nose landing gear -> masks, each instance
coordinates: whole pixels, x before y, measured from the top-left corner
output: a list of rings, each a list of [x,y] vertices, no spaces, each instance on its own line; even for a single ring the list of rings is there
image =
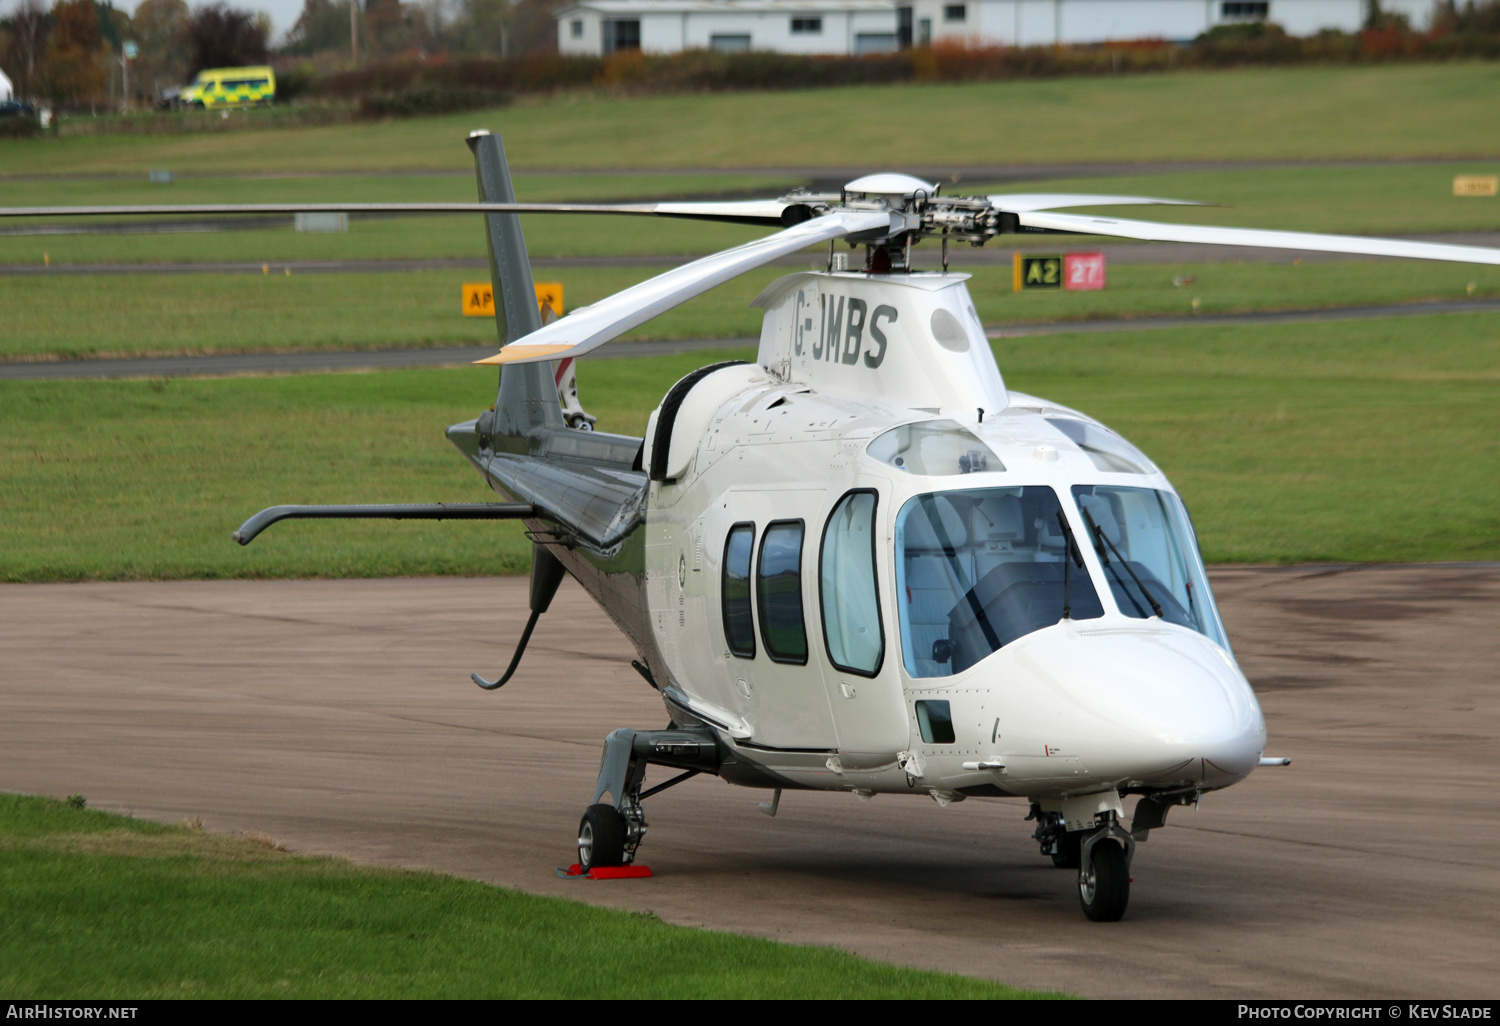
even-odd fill
[[[1135,839],[1120,826],[1116,814],[1110,810],[1095,817],[1100,828],[1082,837],[1079,849],[1079,867],[1078,884],[1081,906],[1086,918],[1096,922],[1115,922],[1122,918],[1129,900],[1130,870],[1135,848]]]
[[[1071,821],[1075,827],[1088,822],[1087,818],[1077,821],[1059,811],[1044,811],[1034,804],[1028,818],[1038,822],[1032,838],[1039,843],[1042,854],[1049,856],[1057,868],[1076,869],[1081,908],[1089,920],[1099,922],[1117,922],[1123,915],[1129,899],[1130,871],[1136,840],[1119,825],[1118,814],[1112,810],[1099,811],[1093,817],[1093,829],[1067,829]]]

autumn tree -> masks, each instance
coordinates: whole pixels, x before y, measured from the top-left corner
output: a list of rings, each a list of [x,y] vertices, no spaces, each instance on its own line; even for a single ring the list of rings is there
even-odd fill
[[[189,18],[185,31],[189,54],[188,78],[194,76],[202,69],[264,64],[267,60],[268,26],[264,18],[258,18],[250,12],[226,7],[221,3],[200,8]]]
[[[107,56],[101,43],[99,17],[92,0],[59,0],[52,12],[53,24],[45,49],[45,91],[56,104],[93,104],[99,100],[107,81]]]
[[[341,50],[346,53],[350,50],[350,0],[305,0],[302,12],[287,37],[287,42],[283,49],[285,53],[308,56],[332,50]]]
[[[15,79],[13,84],[17,98],[31,99],[38,96],[43,73],[44,55],[50,28],[50,21],[40,0],[21,0],[14,13],[5,23],[8,37],[3,53],[6,67],[10,68]]]
[[[143,0],[133,18],[134,37],[139,44],[139,55],[132,71],[132,82],[157,94],[169,86],[185,83],[188,79],[189,53],[186,31],[190,16],[186,0]]]

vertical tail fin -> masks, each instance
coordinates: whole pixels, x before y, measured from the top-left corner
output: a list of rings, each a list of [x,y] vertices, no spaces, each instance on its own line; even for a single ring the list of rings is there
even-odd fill
[[[499,342],[503,346],[539,329],[542,323],[518,214],[485,214],[487,240]],[[551,364],[502,366],[495,409],[494,434],[501,437],[526,437],[564,425]],[[516,201],[501,138],[483,130],[471,133],[466,140],[475,158],[479,198],[481,202],[512,203]]]

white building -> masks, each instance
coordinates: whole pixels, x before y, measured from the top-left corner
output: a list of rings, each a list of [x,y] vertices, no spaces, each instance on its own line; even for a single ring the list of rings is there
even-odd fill
[[[1186,42],[1219,24],[1260,20],[1273,21],[1294,36],[1308,36],[1329,28],[1353,33],[1363,26],[1369,0],[805,0],[583,0],[557,13],[560,53],[578,55],[602,55],[628,49],[671,54],[685,49],[766,50],[788,53],[846,55],[877,52],[947,40],[1000,45],[1092,44],[1120,40],[1157,39]],[[1381,0],[1382,11],[1406,15],[1415,29],[1431,26],[1435,0]]]
[[[557,12],[559,51],[566,55],[604,55],[630,48],[663,55],[689,49],[711,49],[727,52],[766,50],[795,54],[849,55],[891,51],[897,48],[895,4],[889,0],[621,0],[584,0]]]
[[[1220,24],[1261,20],[1273,22],[1294,36],[1309,36],[1328,28],[1352,33],[1363,27],[1369,0],[962,0],[902,0],[898,4],[898,36],[904,45],[963,39],[1002,45],[1092,44],[1118,40],[1159,39],[1185,42]],[[1407,15],[1414,28],[1424,29],[1431,24],[1435,0],[1381,0],[1382,11]]]
[[[13,99],[13,88],[11,80],[7,77],[2,69],[0,69],[0,101],[8,101]]]

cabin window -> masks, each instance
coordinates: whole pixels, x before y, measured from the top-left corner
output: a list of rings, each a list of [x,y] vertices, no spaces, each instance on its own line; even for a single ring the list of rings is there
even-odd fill
[[[955,733],[953,728],[950,703],[946,700],[924,700],[915,702],[915,709],[920,735],[924,743],[932,744],[950,744],[955,742]]]
[[[883,633],[875,569],[875,516],[878,495],[870,491],[855,491],[845,496],[833,511],[823,533],[820,564],[820,596],[825,643],[830,661],[838,669],[864,676],[875,676],[883,661]]]
[[[803,521],[775,521],[765,529],[760,546],[757,592],[761,634],[767,653],[773,661],[802,664],[807,662],[807,647],[801,587],[801,555],[804,531]]]
[[[926,476],[944,476],[986,472],[1001,472],[1006,469],[997,456],[980,439],[952,420],[935,420],[906,425],[886,431],[868,445],[866,451],[872,458],[908,473]]]
[[[1095,547],[1117,606],[1126,617],[1147,618],[1156,615],[1152,600],[1161,609],[1164,620],[1198,631],[1227,649],[1228,643],[1209,588],[1185,508],[1174,494],[1153,489],[1097,485],[1073,487],[1074,496],[1084,517],[1086,532],[1082,540]]]
[[[963,671],[1012,641],[1061,621],[1065,602],[1072,620],[1100,618],[1104,610],[1087,570],[1079,567],[1081,538],[1075,535],[1076,546],[1067,545],[1073,522],[1059,519],[1062,507],[1051,487],[1031,486],[947,491],[916,496],[905,504],[896,519],[897,595],[904,663],[912,678],[943,677]]]
[[[1142,474],[1154,473],[1157,469],[1143,453],[1120,436],[1098,425],[1072,418],[1048,417],[1047,423],[1058,430],[1090,458],[1096,468],[1104,472]]]
[[[729,651],[736,656],[743,658],[754,658],[756,650],[751,594],[751,563],[755,529],[753,524],[737,524],[730,529],[725,546],[721,586],[721,597],[724,630]]]

